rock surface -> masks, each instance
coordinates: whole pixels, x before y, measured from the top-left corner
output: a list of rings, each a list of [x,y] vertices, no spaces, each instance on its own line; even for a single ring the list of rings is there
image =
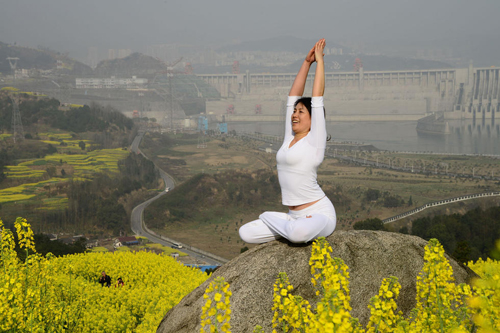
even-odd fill
[[[166,314],[157,331],[163,333],[199,332],[201,309],[204,304],[203,293],[215,276],[223,276],[230,285],[233,295],[231,299],[231,322],[232,332],[251,332],[258,323],[268,332],[272,331],[272,305],[273,285],[279,272],[286,272],[294,289],[293,294],[300,295],[313,304],[317,298],[314,293],[308,261],[311,253],[311,244],[305,245],[292,244],[285,241],[275,241],[258,246],[242,254],[220,268],[204,283],[188,295],[177,305]],[[397,302],[399,308],[406,316],[415,305],[416,278],[423,266],[424,248],[427,242],[419,237],[379,231],[336,231],[327,238],[333,249],[332,257],[339,257],[349,266],[352,316],[358,317],[364,327],[369,319],[368,303],[371,297],[376,295],[383,279],[392,276],[398,277],[402,287]],[[475,274],[469,269],[448,257],[457,283],[468,282]]]

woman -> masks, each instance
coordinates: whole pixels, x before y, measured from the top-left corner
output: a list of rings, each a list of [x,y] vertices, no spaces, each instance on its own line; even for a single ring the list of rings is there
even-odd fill
[[[308,53],[295,79],[290,91],[287,103],[286,121],[284,141],[276,156],[277,162],[278,176],[282,192],[282,203],[290,208],[288,213],[272,212],[266,212],[260,215],[259,219],[248,223],[242,226],[239,231],[241,239],[248,243],[263,243],[283,237],[294,243],[306,243],[320,236],[326,237],[334,231],[336,224],[336,215],[334,207],[317,183],[317,169],[323,160],[327,138],[323,98],[325,82],[323,52],[325,45],[325,40],[321,38]],[[312,98],[302,98],[309,69],[313,62],[317,63],[314,81]]]

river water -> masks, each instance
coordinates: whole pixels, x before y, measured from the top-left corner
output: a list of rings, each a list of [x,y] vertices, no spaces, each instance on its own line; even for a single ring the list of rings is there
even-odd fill
[[[477,121],[466,119],[468,120],[452,120],[448,121],[451,134],[441,136],[427,135],[418,135],[416,129],[417,121],[397,122],[348,122],[328,123],[326,128],[334,141],[344,141],[371,144],[380,149],[386,150],[465,154],[483,154],[500,155],[500,130],[499,121],[495,122],[490,119]],[[283,135],[284,125],[276,122],[259,122],[255,123],[228,123],[228,130],[233,130],[250,133],[257,132],[269,135]]]

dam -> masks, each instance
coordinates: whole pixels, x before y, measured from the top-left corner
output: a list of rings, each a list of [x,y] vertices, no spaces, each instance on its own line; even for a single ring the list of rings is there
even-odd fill
[[[435,112],[444,112],[445,119],[494,118],[500,115],[499,95],[500,87],[500,67],[474,68],[472,64],[467,68],[391,71],[364,71],[362,67],[358,72],[340,72],[326,73],[325,107],[331,121],[413,121]],[[295,77],[296,73],[252,73],[248,72],[241,74],[206,74],[197,75],[220,92],[222,98],[217,101],[207,101],[206,106],[207,112],[218,115],[226,114],[226,121],[278,121],[284,107],[286,97]],[[312,90],[313,75],[309,75],[305,93]]]

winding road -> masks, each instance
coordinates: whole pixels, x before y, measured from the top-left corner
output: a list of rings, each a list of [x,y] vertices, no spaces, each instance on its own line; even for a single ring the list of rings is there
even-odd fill
[[[171,246],[175,243],[179,244],[181,243],[174,240],[158,234],[148,229],[143,220],[143,214],[146,207],[154,201],[163,196],[168,194],[167,190],[162,192],[150,199],[140,204],[133,209],[131,216],[131,229],[135,234],[146,237],[152,242],[161,244],[165,246]],[[196,260],[197,264],[220,265],[230,261],[226,259],[188,245],[182,244],[183,248],[180,250]],[[156,166],[159,173],[165,184],[165,189],[169,188],[171,190],[175,187],[175,183],[172,177]],[[148,159],[139,149],[139,145],[145,133],[145,132],[140,131],[132,143],[130,148],[132,152],[143,155],[144,157]]]

